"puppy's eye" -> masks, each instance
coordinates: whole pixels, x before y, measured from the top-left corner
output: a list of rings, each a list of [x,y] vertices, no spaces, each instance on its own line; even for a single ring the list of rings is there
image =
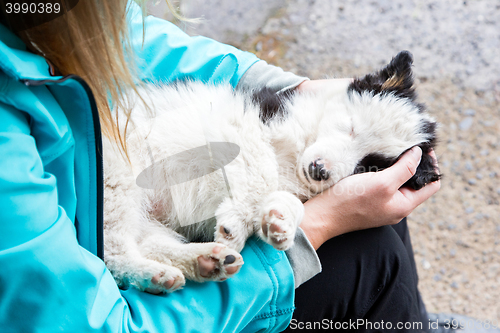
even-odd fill
[[[231,233],[229,229],[223,226],[220,226],[219,230],[222,235],[226,238],[228,239],[232,237]]]

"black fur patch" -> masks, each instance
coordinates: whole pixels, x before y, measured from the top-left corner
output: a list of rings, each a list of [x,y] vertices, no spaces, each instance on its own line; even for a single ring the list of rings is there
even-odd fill
[[[267,124],[273,119],[282,119],[286,117],[285,103],[289,100],[294,96],[294,90],[289,90],[282,92],[278,94],[268,88],[264,88],[252,94],[252,101],[260,107],[259,117],[262,123]]]
[[[387,157],[381,154],[373,153],[366,156],[359,162],[354,171],[354,174],[362,173],[367,172],[375,172],[380,171],[389,167],[395,163],[396,159]]]
[[[386,94],[391,93],[399,97],[407,98],[413,101],[416,99],[416,94],[412,84],[414,83],[413,74],[411,68],[413,62],[413,58],[410,52],[406,51],[402,51],[396,55],[386,67],[375,73],[366,75],[362,78],[357,78],[350,84],[349,89],[350,92],[355,91],[359,93],[366,91],[376,94]]]
[[[423,120],[421,126],[421,131],[422,133],[431,134],[431,138],[429,141],[429,143],[433,146],[435,145],[436,141],[436,123],[425,120]]]

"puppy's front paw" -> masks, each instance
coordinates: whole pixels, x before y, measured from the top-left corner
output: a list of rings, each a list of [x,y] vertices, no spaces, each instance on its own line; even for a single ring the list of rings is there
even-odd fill
[[[297,228],[302,220],[304,215],[304,208],[300,200],[291,194],[286,192],[275,192],[267,197],[261,211],[261,228],[259,236],[278,250],[286,250],[292,246]]]
[[[246,207],[240,208],[234,205],[233,201],[228,198],[220,204],[216,212],[217,222],[215,228],[214,239],[216,243],[220,243],[238,252],[242,250],[248,238],[254,231],[253,221],[248,210],[245,212]]]

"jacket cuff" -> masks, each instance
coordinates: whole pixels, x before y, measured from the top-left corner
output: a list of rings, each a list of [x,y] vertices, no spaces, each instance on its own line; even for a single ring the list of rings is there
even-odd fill
[[[294,272],[295,288],[297,288],[303,283],[307,281],[322,271],[321,263],[317,254],[313,247],[307,238],[304,232],[301,228],[298,228],[294,241],[294,245],[290,249],[285,252],[287,256],[293,271]]]
[[[267,62],[260,60],[252,65],[241,78],[236,88],[238,90],[252,91],[253,90],[259,90],[263,88],[267,88],[277,93],[291,89],[293,89],[303,82],[310,78],[298,76],[290,72],[285,72],[282,68],[267,64]]]

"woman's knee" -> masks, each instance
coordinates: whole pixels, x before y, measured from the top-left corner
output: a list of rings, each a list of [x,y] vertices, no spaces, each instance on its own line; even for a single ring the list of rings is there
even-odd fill
[[[409,257],[406,248],[398,234],[389,226],[382,227],[358,231],[339,236],[324,244],[318,251],[318,255],[325,270],[332,269],[337,269],[338,273],[342,275],[342,271],[349,267],[355,268],[358,271],[363,271],[380,272],[382,268],[391,268],[399,271],[399,267],[403,268],[409,264]]]
[[[318,251],[323,268],[322,272],[296,290],[296,306],[300,312],[303,303],[307,304],[308,309],[301,313],[308,317],[313,316],[320,318],[339,318],[362,317],[374,303],[391,295],[397,284],[403,284],[416,287],[416,283],[407,251],[401,239],[392,227],[387,226],[378,228],[359,231],[339,236],[325,243]],[[315,299],[314,305],[309,300]]]

